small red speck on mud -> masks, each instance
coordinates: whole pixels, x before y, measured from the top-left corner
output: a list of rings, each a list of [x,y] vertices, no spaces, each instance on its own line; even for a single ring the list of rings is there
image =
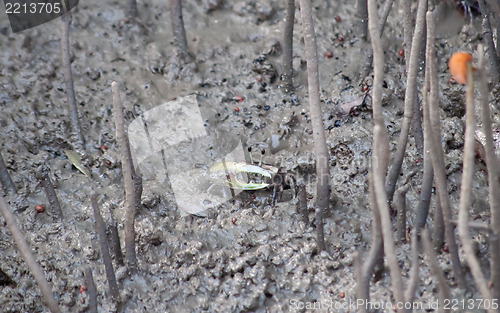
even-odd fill
[[[89,51],[88,54],[89,56],[93,56],[94,54],[94,52],[93,51]]]
[[[404,57],[404,49],[400,49],[398,53],[398,54],[400,57]]]
[[[365,84],[362,88],[363,92],[367,92],[369,89],[370,88],[366,85]]]
[[[37,212],[38,213],[42,213],[46,210],[45,209],[44,205],[40,205],[42,204],[38,205],[35,207],[35,209]]]
[[[235,217],[233,217],[232,220],[231,219],[233,225],[236,225],[237,218]]]
[[[234,100],[238,102],[242,102],[243,101],[243,97],[239,95],[236,96],[232,98],[234,99]]]
[[[82,294],[88,290],[88,288],[86,284],[82,284],[84,285],[80,286],[80,293]]]
[[[415,163],[418,164],[419,162],[418,158],[417,160],[416,158]]]
[[[327,59],[331,59],[333,56],[333,52],[331,51],[327,51],[326,53],[326,57]]]
[[[106,145],[101,145],[100,149],[101,147],[101,150],[105,151],[109,149],[108,148]]]
[[[257,80],[259,83],[263,81],[262,77],[259,77]]]
[[[456,80],[452,77],[450,77],[449,82],[451,84],[456,84]]]
[[[239,113],[240,110],[239,107],[236,107],[235,110],[236,113]]]
[[[443,251],[447,253],[449,252],[448,247],[446,244],[444,245],[443,246]]]
[[[341,22],[341,20],[340,16],[336,16],[335,19],[337,23]]]
[[[343,41],[344,43],[344,37],[342,36],[340,36],[336,39],[338,39],[338,41],[342,43]]]
[[[344,292],[340,292],[339,297],[343,299],[344,297],[345,299],[345,293]]]

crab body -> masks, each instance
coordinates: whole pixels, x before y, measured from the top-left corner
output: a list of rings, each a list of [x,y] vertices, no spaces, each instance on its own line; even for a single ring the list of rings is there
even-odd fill
[[[273,204],[280,200],[282,192],[286,188],[291,188],[294,199],[296,194],[296,182],[295,178],[292,174],[280,172],[280,169],[271,165],[256,163],[259,165],[243,162],[218,162],[209,170],[213,173],[225,173],[227,178],[228,178],[227,183],[232,189],[235,189],[251,191],[265,189],[273,190]]]

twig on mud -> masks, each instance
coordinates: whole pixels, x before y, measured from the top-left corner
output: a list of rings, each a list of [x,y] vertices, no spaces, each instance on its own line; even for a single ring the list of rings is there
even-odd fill
[[[77,146],[82,149],[84,148],[84,139],[79,120],[74,88],[73,77],[71,67],[69,36],[69,28],[72,20],[72,16],[70,11],[65,12],[61,18],[62,24],[61,43],[64,77],[66,89],[66,93],[72,127],[73,135],[77,142]]]
[[[377,39],[381,38],[383,33],[388,16],[392,8],[393,0],[386,0],[385,4],[380,15],[379,23],[378,28],[378,35]],[[362,80],[368,75],[373,63],[373,51],[371,51],[367,53],[365,62],[363,67],[361,71],[361,78]]]
[[[404,158],[409,135],[410,127],[414,114],[414,108],[416,100],[417,83],[416,80],[418,72],[418,67],[420,51],[424,31],[425,19],[425,13],[427,9],[427,0],[419,0],[418,5],[415,30],[412,43],[412,47],[410,55],[409,67],[406,86],[405,96],[404,113],[400,136],[398,140],[396,153],[391,167],[388,174],[386,189],[389,201],[391,201],[394,194],[397,181],[398,180]]]
[[[356,10],[357,26],[357,33],[362,39],[366,41],[368,36],[368,17],[367,0],[357,0],[356,3],[357,12]]]
[[[304,222],[306,226],[309,225],[308,209],[307,204],[307,195],[305,182],[301,180],[298,184],[299,191],[298,192],[298,212],[301,217],[302,221]]]
[[[140,173],[139,169],[134,169],[134,167],[132,167],[132,177],[134,185],[135,197],[135,206],[138,210],[141,206],[142,201],[141,203],[143,189],[143,185],[141,173]],[[132,157],[129,140],[126,141],[127,145],[127,148],[129,159],[132,160]]]
[[[366,261],[359,265],[357,280],[357,298],[365,301],[366,304],[370,299],[369,288],[370,280],[377,264],[381,261],[383,262],[383,244],[380,220],[380,216],[376,201],[373,183],[373,174],[371,174],[369,178],[370,202],[373,215],[371,237],[371,246]],[[368,312],[367,307],[362,306],[359,312],[364,313]]]
[[[136,204],[136,193],[132,174],[133,170],[132,160],[128,151],[127,152],[128,138],[125,131],[125,129],[122,103],[120,95],[118,82],[112,81],[113,105],[113,113],[115,118],[116,136],[117,143],[120,147],[120,155],[122,163],[122,170],[125,186],[125,206],[126,210],[124,227],[125,237],[125,245],[127,266],[132,273],[137,272],[137,261],[135,247],[135,231],[134,227]]]
[[[113,216],[113,215],[110,211],[111,218],[111,222],[108,229],[109,229],[109,240],[111,247],[111,251],[112,251],[116,262],[119,266],[123,266],[124,265],[123,256],[120,243],[120,240],[117,227],[117,223]]]
[[[493,230],[491,226],[485,223],[473,221],[469,221],[468,223],[468,227],[471,229],[474,229],[478,231],[483,231],[492,234],[493,232]],[[451,223],[455,225],[458,225],[458,220],[453,219],[455,220],[451,220]]]
[[[429,62],[426,59],[425,79],[422,96],[422,105],[424,113],[423,124],[424,128],[423,159],[423,174],[420,197],[417,209],[416,219],[415,221],[416,227],[415,231],[418,233],[425,227],[429,212],[429,209],[432,196],[432,191],[434,175],[430,153],[431,146],[430,141],[431,132],[429,116],[428,94],[430,90]],[[431,52],[427,51],[429,48],[429,44],[433,44],[433,40],[427,38],[426,52],[429,56]]]
[[[410,270],[410,274],[407,287],[405,291],[405,301],[408,303],[412,303],[415,298],[415,293],[418,285],[419,279],[419,254],[418,233],[413,230],[411,240],[411,252],[412,264]]]
[[[483,35],[485,40],[488,47],[488,53],[490,60],[490,70],[494,86],[500,82],[499,65],[498,59],[494,42],[493,38],[493,34],[491,26],[488,15],[489,15],[489,11],[484,0],[478,0],[482,17],[482,21]]]
[[[416,231],[418,232],[425,227],[428,216],[432,195],[432,191],[434,175],[429,149],[430,145],[428,141],[425,137],[430,135],[426,135],[424,132],[424,158],[423,175],[421,189],[415,222],[416,226]],[[431,127],[426,126],[429,132]]]
[[[441,133],[439,108],[439,87],[436,52],[434,44],[435,28],[435,23],[433,13],[429,11],[426,15],[427,25],[427,36],[429,47],[427,56],[429,65],[430,85],[429,109],[428,111],[432,132],[430,149],[435,176],[435,181],[443,217],[445,229],[445,235],[452,264],[455,278],[460,288],[466,289],[464,277],[461,268],[457,245],[455,238],[454,228],[450,221],[452,217],[452,213],[447,186],[447,179],[445,166],[443,149],[441,145]]]
[[[4,198],[0,195],[0,210],[5,220],[15,242],[21,256],[27,264],[39,287],[45,303],[52,313],[57,313],[61,312],[58,303],[54,297],[51,287],[46,279],[44,274],[40,266],[32,253],[30,248],[19,227],[13,214]]]
[[[445,303],[446,299],[451,299],[451,296],[449,287],[445,277],[441,269],[440,269],[438,261],[432,245],[430,241],[428,231],[424,230],[421,235],[424,250],[427,255],[428,260],[432,274],[437,278],[439,289],[439,303]]]
[[[0,153],[0,182],[3,188],[6,193],[10,192],[10,193],[14,194],[18,191],[17,190],[8,172],[7,168],[3,159],[2,155]]]
[[[310,0],[300,0],[301,16],[303,28],[303,34],[305,45],[305,50],[307,63],[308,81],[308,89],[310,109],[313,132],[314,149],[316,157],[317,188],[316,211],[317,246],[320,251],[325,249],[324,234],[324,223],[323,218],[324,212],[328,209],[330,196],[329,162],[329,158],[322,118],[320,99],[320,90],[316,38],[311,9],[311,4]]]
[[[500,2],[496,1],[490,1],[488,0],[487,4],[491,6],[493,18],[495,19],[491,22],[496,25],[496,33],[500,35]],[[495,42],[497,58],[500,58],[500,40],[499,36],[496,36],[496,40]]]
[[[498,192],[500,189],[500,184],[498,180],[500,173],[498,168],[499,162],[495,154],[495,150],[492,132],[492,127],[491,116],[488,98],[489,94],[484,62],[484,57],[483,46],[479,45],[478,49],[479,69],[479,88],[481,108],[482,126],[485,137],[485,147],[486,161],[488,173],[489,197],[491,220],[491,225],[494,233],[492,235],[496,240],[492,240],[490,244],[490,264],[491,280],[494,282],[500,282],[500,247],[498,243],[498,239],[500,236],[500,195]],[[500,299],[500,283],[496,283],[493,287],[492,293],[493,299]],[[496,241],[496,247],[494,244]]]
[[[491,299],[491,295],[485,278],[478,260],[475,253],[471,237],[468,223],[469,215],[469,209],[472,203],[472,186],[474,170],[475,154],[474,148],[475,142],[474,136],[476,119],[474,105],[474,82],[471,62],[467,62],[466,107],[466,126],[464,138],[464,151],[463,164],[459,210],[458,219],[458,231],[464,251],[465,257],[470,268],[471,273],[483,299]]]
[[[137,4],[136,0],[129,0],[128,3],[128,12],[129,16],[134,17],[134,18],[138,16]]]
[[[50,207],[52,213],[55,218],[60,219],[64,216],[63,215],[58,198],[53,185],[50,179],[49,172],[50,171],[47,167],[42,165],[39,168],[36,173],[36,176],[41,182],[45,191]]]
[[[373,184],[375,188],[375,197],[380,216],[384,250],[390,271],[391,278],[394,292],[394,296],[397,302],[404,303],[403,284],[401,272],[397,261],[396,252],[391,223],[390,211],[385,190],[385,176],[387,171],[387,167],[389,146],[389,139],[382,112],[382,91],[384,68],[384,54],[380,40],[377,39],[378,31],[378,17],[376,0],[368,0],[369,24],[369,30],[374,58],[374,75],[372,93],[372,105],[374,125],[373,146]],[[404,308],[402,312],[407,312]]]
[[[397,212],[396,233],[396,242],[406,242],[406,217],[407,213],[406,206],[406,194],[409,189],[409,185],[405,185],[397,190],[395,194],[395,204]]]
[[[92,270],[90,267],[86,267],[84,271],[85,281],[85,282],[87,286],[87,292],[89,299],[89,305],[88,305],[90,313],[96,313],[98,312],[97,295],[97,290],[94,279],[93,278]]]
[[[174,42],[175,45],[184,59],[189,60],[191,57],[189,52],[188,47],[185,29],[183,20],[182,9],[182,5],[181,0],[169,0],[169,6],[173,32]]]
[[[433,218],[434,219],[433,242],[435,249],[440,250],[443,248],[445,235],[445,228],[443,214],[443,210],[442,212],[439,196],[439,194],[437,194],[436,206]]]
[[[500,258],[500,252],[498,248],[500,245],[500,240],[498,232],[491,231],[489,236],[490,252],[490,282],[493,283],[490,290],[492,299],[499,299],[500,290],[500,283],[498,283],[498,280],[495,280],[498,274],[498,261]],[[469,226],[471,226],[470,224],[469,222]]]
[[[110,294],[115,302],[119,302],[119,293],[115,273],[109,251],[108,240],[107,240],[105,224],[100,211],[97,201],[97,197],[94,193],[91,197],[91,203],[93,210],[94,218],[96,226],[96,231],[98,235],[99,239],[101,254],[105,268],[106,276],[108,281]]]
[[[380,20],[378,28],[379,37],[381,37],[383,33],[387,20],[387,19],[392,8],[393,2],[393,0],[386,0],[386,3],[385,1],[384,6],[381,13]]]
[[[409,57],[411,54],[411,50],[412,40],[414,28],[413,17],[411,11],[411,7],[412,1],[403,1],[402,4],[403,8],[404,34],[403,33],[404,39],[404,45],[405,65],[406,73],[408,76],[409,64]]]
[[[284,72],[283,76],[285,88],[286,92],[293,90],[293,34],[295,14],[295,0],[286,0],[286,9],[284,26],[283,53],[283,62]]]

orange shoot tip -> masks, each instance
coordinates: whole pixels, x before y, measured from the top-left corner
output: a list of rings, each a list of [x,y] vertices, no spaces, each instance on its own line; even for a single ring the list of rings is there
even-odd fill
[[[472,62],[473,58],[471,54],[466,52],[455,52],[451,57],[448,63],[450,73],[457,83],[466,84],[467,80],[467,63]]]

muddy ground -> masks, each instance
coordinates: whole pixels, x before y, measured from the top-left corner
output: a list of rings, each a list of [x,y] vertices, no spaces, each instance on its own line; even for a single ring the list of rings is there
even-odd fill
[[[228,1],[219,7],[211,1],[184,0],[184,18],[190,50],[196,61],[185,64],[174,50],[167,1],[139,1],[140,23],[129,21],[123,1],[91,1],[82,1],[74,11],[70,37],[76,95],[88,156],[84,159],[98,185],[99,202],[107,223],[111,213],[117,218],[122,235],[124,192],[120,165],[114,155],[117,151],[112,112],[111,81],[121,83],[127,122],[172,99],[196,95],[205,123],[223,133],[214,144],[218,147],[232,146],[235,140],[254,148],[256,157],[261,148],[267,149],[263,161],[298,175],[306,175],[311,225],[303,224],[297,211],[297,199],[288,198],[272,207],[270,192],[245,192],[210,211],[206,218],[186,215],[179,209],[168,181],[144,180],[143,206],[137,214],[136,227],[139,274],[130,278],[124,267],[116,267],[123,301],[122,312],[163,312],[234,311],[265,312],[309,311],[300,307],[314,305],[322,312],[354,312],[357,308],[345,305],[355,300],[354,252],[365,254],[369,248],[371,217],[368,190],[373,125],[369,94],[371,78],[360,77],[370,48],[355,31],[355,1],[313,1],[319,58],[323,118],[330,152],[332,188],[338,199],[326,216],[325,235],[328,251],[316,252],[313,203],[315,184],[305,58],[298,8],[294,36],[295,93],[290,95],[281,88],[281,56],[277,42],[281,41],[284,15],[283,1],[265,0]],[[110,298],[88,196],[94,191],[83,174],[71,165],[63,151],[76,149],[71,141],[60,48],[60,19],[13,35],[4,12],[0,15],[0,149],[19,193],[7,197],[15,214],[64,311],[79,312],[88,308],[88,294],[79,290],[84,283],[83,269],[91,265],[98,290],[99,309],[103,312],[117,312],[117,308]],[[452,14],[449,22],[439,22],[440,36],[437,42],[445,151],[449,188],[455,215],[459,197],[464,129],[464,86],[450,83],[445,61],[456,50],[474,51],[481,41],[480,18]],[[391,152],[395,150],[401,124],[406,80],[404,58],[398,51],[403,48],[402,8],[398,1],[393,7],[383,37],[386,64],[384,113],[391,139]],[[0,246],[0,267],[15,283],[0,287],[1,312],[46,312],[38,288],[20,256],[2,219]],[[407,196],[409,228],[413,223],[422,175],[422,155],[411,138],[399,183],[410,185]],[[37,213],[34,206],[49,204],[34,172],[40,164],[48,165],[64,213],[63,221],[54,221],[49,212]],[[486,171],[475,171],[474,202],[471,212],[473,220],[489,221]],[[421,258],[421,271],[416,300],[426,308],[438,295],[425,258]],[[371,287],[373,301],[393,303],[389,271]],[[398,256],[406,282],[410,265],[409,242],[398,245]],[[448,254],[439,255],[441,266],[454,286]],[[479,297],[475,290],[469,293],[453,288],[453,298],[459,300]],[[473,232],[479,251],[487,251],[487,236]],[[195,164],[196,153],[185,153],[182,159]],[[498,125],[498,104],[493,100],[494,120]],[[363,103],[348,115],[345,109],[357,102]]]

